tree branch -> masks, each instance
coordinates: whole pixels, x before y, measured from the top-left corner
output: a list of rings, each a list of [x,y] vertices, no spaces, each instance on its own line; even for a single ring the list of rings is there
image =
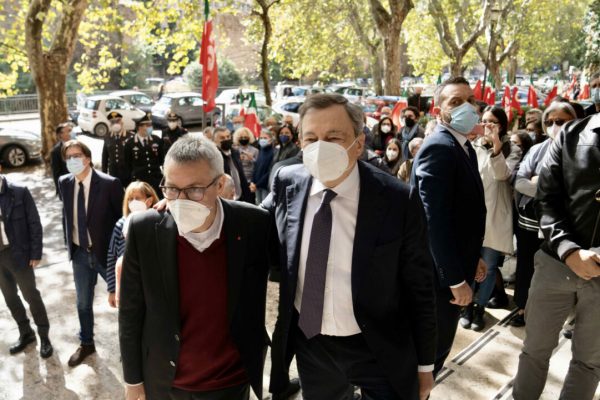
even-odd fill
[[[444,52],[448,56],[453,59],[460,49],[451,34],[448,19],[439,1],[437,0],[430,0],[428,4],[428,9],[434,20],[434,24]]]
[[[371,0],[369,1],[371,12],[374,17],[375,22],[380,32],[382,33],[386,31],[392,22],[392,18],[385,8],[379,0]]]
[[[8,48],[25,56],[27,56],[27,53],[24,51],[20,49],[5,43],[1,42],[0,41],[0,46],[2,46]]]

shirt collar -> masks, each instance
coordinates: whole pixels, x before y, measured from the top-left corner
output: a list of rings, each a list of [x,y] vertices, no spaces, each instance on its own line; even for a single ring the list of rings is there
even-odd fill
[[[194,248],[200,252],[202,252],[212,245],[213,242],[219,239],[222,229],[224,221],[224,213],[222,203],[219,198],[217,201],[217,207],[215,219],[209,229],[203,232],[196,233],[194,232],[189,232],[184,234],[180,233]]]
[[[446,125],[443,125],[455,138],[460,144],[460,145],[464,147],[467,141],[468,141],[467,136],[460,133]]]
[[[76,176],[75,178],[77,182],[77,183],[82,182],[85,187],[89,186],[91,181],[92,173],[92,168],[90,167],[89,171],[86,177],[81,181],[78,180]]]
[[[351,173],[347,176],[345,180],[333,188],[328,188],[321,182],[316,179],[313,180],[310,192],[310,196],[313,196],[322,192],[327,189],[331,189],[336,193],[338,197],[344,197],[349,199],[358,201],[359,188],[360,182],[360,176],[358,168],[358,162],[356,162]]]

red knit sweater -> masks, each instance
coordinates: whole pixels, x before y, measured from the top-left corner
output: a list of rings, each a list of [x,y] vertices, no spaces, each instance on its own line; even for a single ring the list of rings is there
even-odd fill
[[[249,382],[239,353],[230,335],[227,317],[227,257],[225,241],[222,236],[201,254],[183,237],[178,237],[178,255],[181,333],[181,347],[173,387],[189,391],[209,391],[227,388]]]

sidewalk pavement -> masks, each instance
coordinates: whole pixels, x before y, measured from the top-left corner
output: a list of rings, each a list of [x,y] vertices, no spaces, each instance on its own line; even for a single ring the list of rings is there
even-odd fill
[[[7,122],[19,121],[28,120],[32,120],[39,119],[40,117],[39,113],[35,112],[37,113],[32,113],[10,114],[4,114],[0,115],[0,123]]]

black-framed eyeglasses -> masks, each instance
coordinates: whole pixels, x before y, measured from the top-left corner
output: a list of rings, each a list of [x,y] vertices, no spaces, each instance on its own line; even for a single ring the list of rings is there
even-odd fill
[[[203,200],[206,190],[216,182],[221,176],[216,176],[206,187],[195,186],[184,188],[182,189],[170,186],[164,186],[164,177],[159,186],[166,199],[171,200],[175,200],[179,198],[182,192],[184,193],[187,199],[194,201],[199,201]]]
[[[552,119],[548,119],[544,121],[544,125],[547,127],[551,127],[553,125],[561,126],[567,122],[565,119],[558,119],[550,120]]]

